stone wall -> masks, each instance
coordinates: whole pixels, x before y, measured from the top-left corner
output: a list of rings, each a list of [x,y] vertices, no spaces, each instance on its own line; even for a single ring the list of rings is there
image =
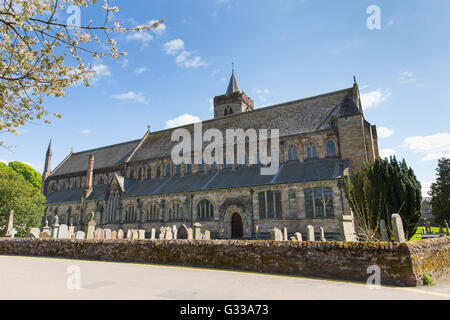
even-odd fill
[[[450,272],[450,237],[445,238],[421,241],[417,243],[376,243],[354,242],[283,242],[261,241],[200,241],[180,240],[162,241],[138,240],[134,241],[122,240],[63,240],[41,239],[0,239],[0,254],[57,257],[113,261],[137,262],[227,269],[336,279],[366,282],[369,276],[366,269],[373,264],[380,267],[382,284],[402,286],[418,286],[423,284],[423,276],[424,272],[436,277],[442,277]]]

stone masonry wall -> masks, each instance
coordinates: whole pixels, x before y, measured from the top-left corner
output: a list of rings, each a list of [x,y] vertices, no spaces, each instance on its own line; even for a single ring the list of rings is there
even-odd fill
[[[201,241],[179,240],[163,241],[139,240],[135,241],[121,240],[64,240],[42,239],[0,239],[0,254],[57,257],[113,261],[135,262],[215,268],[337,279],[366,282],[369,276],[366,269],[374,264],[381,268],[381,283],[402,286],[418,286],[423,284],[423,275],[424,271],[435,276],[442,276],[450,272],[450,237],[441,239],[422,241],[416,244],[412,243],[321,242],[285,242],[263,241]]]

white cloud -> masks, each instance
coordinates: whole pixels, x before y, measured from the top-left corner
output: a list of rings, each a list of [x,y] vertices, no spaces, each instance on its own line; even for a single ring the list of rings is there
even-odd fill
[[[121,68],[126,69],[129,64],[129,60],[127,59],[122,59],[117,62],[120,64]]]
[[[160,35],[164,34],[167,28],[165,24],[163,23],[161,23],[156,29],[152,29],[153,32],[159,35]],[[151,20],[150,19],[149,24],[152,25],[156,23],[160,21],[157,20]]]
[[[364,110],[369,109],[383,102],[388,99],[391,95],[390,91],[388,90],[383,90],[385,91],[379,90],[375,90],[370,92],[362,94],[361,95],[361,99],[362,105]]]
[[[95,64],[97,65],[93,65],[92,69],[94,70],[96,74],[95,77],[98,78],[111,76],[112,74],[108,66],[104,64]]]
[[[256,88],[258,89],[254,89],[257,95],[259,100],[263,103],[267,102],[267,95],[271,93],[270,90],[266,89],[260,89]]]
[[[132,91],[129,91],[129,92],[121,94],[115,94],[110,97],[117,100],[123,100],[135,103],[140,103],[148,105],[150,103],[149,102],[145,97],[143,93],[136,93]]]
[[[392,156],[396,154],[396,151],[393,149],[381,149],[379,152],[381,158],[389,158],[392,154]]]
[[[394,131],[389,129],[385,127],[379,127],[378,126],[377,131],[378,138],[383,139],[388,138],[393,135]]]
[[[137,41],[141,42],[143,47],[145,47],[147,46],[149,42],[153,40],[153,36],[148,32],[143,31],[139,32],[134,32],[128,35],[126,39],[130,41]]]
[[[91,133],[92,131],[88,129],[85,129],[81,131],[82,134],[87,135]]]
[[[175,39],[165,43],[163,49],[167,55],[175,55],[184,49],[184,41],[180,39]]]
[[[429,191],[431,190],[431,186],[434,181],[430,182],[428,181],[422,182],[421,180],[422,192],[422,196],[425,197],[429,197],[428,192]]]
[[[140,74],[145,73],[143,72],[151,71],[146,67],[140,67],[142,68],[138,68],[134,70],[135,73]]]
[[[450,133],[438,133],[433,135],[427,136],[418,136],[410,137],[406,138],[401,146],[408,148],[415,153],[423,155],[422,160],[425,161],[435,160],[439,159],[443,157],[450,157]]]
[[[412,83],[416,82],[416,80],[414,76],[414,73],[410,71],[402,71],[398,80],[400,83],[404,84],[408,83]]]
[[[209,100],[209,111],[213,112],[214,110],[214,103],[213,99],[209,99],[208,102]]]
[[[177,127],[193,123],[199,122],[202,120],[196,116],[194,116],[186,113],[178,117],[167,121],[165,127],[166,129],[171,128]]]

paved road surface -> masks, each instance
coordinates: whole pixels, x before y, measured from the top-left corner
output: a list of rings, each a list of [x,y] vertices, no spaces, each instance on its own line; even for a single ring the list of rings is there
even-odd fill
[[[9,256],[0,256],[0,299],[164,299],[193,300],[197,299],[230,300],[241,299],[246,300],[333,299],[445,299],[450,300],[450,281],[443,282],[434,287],[414,288],[400,288],[384,287],[370,290],[367,285],[338,281],[332,281],[295,277],[266,275],[262,274],[204,269],[137,264],[85,261],[62,259]],[[72,273],[67,273],[69,266],[76,266],[73,270],[80,270],[81,288],[70,290],[67,286],[67,282],[74,279]]]

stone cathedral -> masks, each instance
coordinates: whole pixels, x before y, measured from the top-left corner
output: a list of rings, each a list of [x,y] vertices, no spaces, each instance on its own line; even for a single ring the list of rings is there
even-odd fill
[[[117,230],[144,229],[149,233],[153,227],[158,230],[163,226],[191,227],[196,223],[200,223],[204,229],[210,230],[212,238],[223,239],[254,238],[256,233],[261,240],[269,238],[271,229],[287,227],[289,233],[300,232],[304,234],[307,226],[311,225],[317,230],[322,226],[328,239],[340,240],[340,217],[352,214],[341,185],[343,177],[358,169],[363,162],[372,161],[379,156],[376,127],[364,119],[358,86],[355,80],[353,87],[312,97],[262,108],[255,109],[253,100],[241,91],[233,71],[226,94],[214,97],[214,119],[202,122],[203,129],[216,128],[223,132],[227,129],[279,129],[280,165],[277,173],[271,176],[260,175],[261,164],[248,165],[248,159],[242,164],[190,164],[174,165],[171,161],[171,150],[176,143],[171,141],[171,133],[176,128],[154,132],[149,129],[141,139],[81,152],[71,152],[55,169],[51,170],[52,147],[50,142],[47,152],[41,192],[47,197],[45,218],[51,226],[57,214],[60,223],[71,224],[78,230],[86,231],[87,224],[92,217],[99,228]],[[194,124],[181,127],[193,133]]]

